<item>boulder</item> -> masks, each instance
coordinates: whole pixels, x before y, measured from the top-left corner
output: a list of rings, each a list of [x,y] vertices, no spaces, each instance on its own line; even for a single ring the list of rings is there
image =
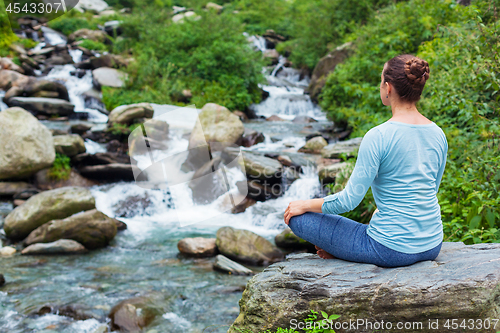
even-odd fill
[[[345,322],[361,320],[376,322],[391,322],[395,324],[403,319],[407,322],[423,322],[423,327],[417,332],[457,332],[456,329],[447,328],[443,326],[447,319],[456,318],[458,323],[471,318],[495,318],[500,310],[499,296],[500,278],[500,244],[479,244],[466,246],[462,243],[448,243],[444,242],[437,260],[420,262],[406,267],[384,268],[369,264],[347,262],[339,259],[322,259],[315,254],[299,254],[287,256],[287,260],[268,267],[261,273],[254,276],[248,283],[240,301],[240,314],[228,332],[234,333],[240,330],[258,332],[269,330],[274,331],[279,327],[289,328],[292,320],[302,321],[308,317],[312,310],[340,315],[338,321]],[[373,332],[369,327],[363,326],[345,330],[342,332]],[[438,329],[429,327],[428,323],[437,321],[441,324]],[[481,332],[495,332],[492,325],[488,328]]]
[[[51,166],[55,158],[55,152],[53,146],[53,139],[49,130],[36,119],[33,115],[21,108],[10,108],[0,112],[0,122],[2,129],[0,132],[0,165],[0,179],[26,178],[40,170]]]
[[[82,176],[72,167],[68,179],[53,179],[50,174],[50,169],[45,169],[40,171],[35,174],[35,183],[38,189],[46,191],[64,187],[70,187],[74,186],[79,187],[90,187],[98,184],[98,182],[88,179]]]
[[[269,49],[273,49],[275,48],[277,44],[286,40],[286,38],[285,37],[278,34],[273,30],[269,29],[261,36],[265,38],[266,44],[266,48]]]
[[[53,137],[55,150],[59,153],[72,157],[77,155],[86,151],[85,144],[81,136],[76,134],[70,134],[68,135],[61,135]]]
[[[279,53],[274,49],[266,49],[263,53],[264,60],[265,59],[270,61],[272,65],[274,65],[278,64],[279,60]]]
[[[72,158],[72,163],[79,168],[85,166],[94,165],[117,164],[130,164],[130,158],[128,155],[119,153],[105,152],[107,153],[97,153],[93,154],[85,153],[77,155]]]
[[[125,59],[121,56],[112,54],[108,54],[98,57],[94,56],[89,59],[91,67],[91,69],[95,69],[103,67],[115,68],[126,67],[128,64],[129,60]]]
[[[288,227],[279,234],[275,236],[275,244],[279,247],[284,249],[295,250],[299,250],[303,249],[314,250],[315,248],[314,244],[302,239],[295,235],[291,229]]]
[[[72,43],[75,41],[82,39],[86,39],[98,42],[105,43],[109,43],[111,42],[108,35],[103,31],[99,30],[81,29],[76,31],[68,36],[68,43]]]
[[[51,115],[68,116],[74,113],[74,105],[66,100],[54,98],[34,97],[13,97],[8,100],[7,104],[10,106],[17,106],[25,109],[31,111],[41,114],[46,115]]]
[[[178,248],[181,253],[188,256],[199,257],[209,257],[217,255],[216,239],[214,238],[194,237],[196,238],[185,238],[179,241],[177,245]]]
[[[5,246],[5,247],[0,248],[0,257],[6,257],[14,255],[16,253],[16,249],[13,247],[9,246]]]
[[[328,142],[321,136],[317,136],[310,139],[306,142],[305,146],[299,149],[299,152],[310,153],[317,154],[321,153],[322,148],[323,148],[328,145]]]
[[[16,71],[8,70],[5,69],[0,71],[0,89],[2,90],[6,90],[6,91],[12,88],[13,87],[21,87],[25,85],[30,81],[29,77],[20,73]]]
[[[266,121],[286,121],[286,120],[276,115],[273,115],[267,118],[266,117]]]
[[[325,57],[321,58],[315,67],[312,74],[311,80],[307,89],[306,88],[306,92],[309,93],[313,101],[317,101],[317,98],[319,95],[326,82],[326,79],[330,73],[332,73],[337,65],[342,62],[353,53],[354,47],[352,42],[348,42],[338,47],[332,51],[328,53]]]
[[[32,185],[28,183],[24,182],[0,182],[0,197],[12,197],[16,195],[17,194],[27,191],[32,191],[37,189]]]
[[[85,247],[79,243],[73,240],[63,239],[54,242],[48,243],[39,243],[31,245],[22,250],[21,255],[38,255],[61,254],[78,254],[82,253],[87,252]]]
[[[0,276],[0,287],[4,285],[5,283],[5,279],[3,275],[1,273]]]
[[[236,262],[231,260],[223,255],[220,254],[216,256],[216,257],[213,264],[213,268],[220,271],[235,275],[252,275],[253,271],[240,264]]]
[[[320,165],[318,168],[318,173],[319,179],[321,184],[324,184],[335,183],[335,181],[337,174],[345,169],[349,164],[345,162],[341,162],[343,163],[336,163],[328,165]]]
[[[109,115],[108,123],[113,124],[113,123],[124,124],[129,125],[133,123],[135,119],[142,118],[152,118],[154,114],[154,110],[150,103],[139,103],[137,104],[125,105],[119,106],[112,110]]]
[[[25,72],[23,68],[13,62],[12,59],[6,57],[4,58],[0,58],[0,70],[10,70],[18,72],[22,74]]]
[[[191,133],[188,146],[189,152],[187,162],[192,168],[196,169],[205,164],[208,160],[208,144],[214,150],[220,150],[224,147],[236,144],[241,138],[244,132],[244,127],[239,117],[233,114],[225,107],[212,103],[207,103],[202,109],[198,116],[199,122],[197,122]]]
[[[230,227],[222,227],[217,231],[216,238],[216,244],[221,254],[222,254],[231,259],[242,262],[258,265],[266,265],[283,259],[283,253],[270,242],[264,238],[248,230],[238,229]]]
[[[281,163],[274,159],[266,157],[262,155],[256,154],[249,152],[243,152],[243,159],[245,171],[248,177],[252,179],[257,179],[262,182],[266,182],[269,184],[273,184],[277,182],[281,179],[282,169]]]
[[[246,147],[250,147],[256,144],[264,142],[265,140],[263,133],[259,132],[256,131],[251,129],[245,128],[244,132],[239,142],[240,145]]]
[[[23,205],[16,208],[5,218],[4,229],[7,236],[13,239],[22,239],[29,235],[35,229],[52,220],[65,218],[75,213],[95,208],[95,200],[88,189],[75,187],[67,187],[46,191],[33,196],[29,199]]]
[[[142,329],[149,325],[158,316],[160,316],[168,311],[168,307],[170,304],[169,299],[165,297],[163,293],[157,293],[148,295],[136,297],[122,301],[113,307],[110,312],[109,317],[111,320],[111,330],[127,333],[142,332]]]
[[[280,197],[283,193],[283,188],[280,183],[276,183],[272,185],[266,184],[262,184],[257,180],[253,180],[249,181],[239,181],[235,183],[240,192],[241,193],[246,194],[247,198],[256,201],[265,201],[271,199]],[[234,207],[235,211],[238,212],[238,208]]]
[[[24,242],[27,245],[38,243],[47,243],[56,241],[62,239],[70,239],[78,242],[87,248],[91,250],[107,246],[117,233],[117,224],[114,219],[107,216],[96,209],[92,209],[84,212],[78,213],[61,220],[53,220],[48,222],[31,232]]]
[[[224,193],[228,191],[226,183],[221,172],[218,172],[221,161],[221,157],[215,157],[202,166],[194,173],[193,177],[188,186],[192,191],[192,199],[197,204],[207,204],[212,202]]]
[[[308,123],[314,123],[318,121],[313,118],[308,116],[298,115],[300,116],[296,116],[292,121],[294,123],[299,123],[303,124]]]
[[[142,171],[135,165],[128,164],[112,163],[114,164],[96,165],[86,166],[78,169],[79,173],[83,176],[88,178],[97,180],[101,181],[110,182],[123,180],[124,181],[131,181],[135,180],[134,175],[134,169],[136,170],[136,174],[138,174]]]
[[[330,144],[326,146],[321,150],[321,154],[323,158],[331,159],[340,158],[343,154],[347,157],[353,156],[353,154],[359,147],[363,138],[359,137],[348,140]]]
[[[115,88],[119,88],[123,87],[129,75],[114,68],[102,67],[92,71],[94,85],[97,89],[101,89],[102,86],[106,86]]]
[[[242,213],[242,212],[246,211],[246,209],[256,204],[256,200],[246,197],[245,199],[233,207],[231,209],[231,213],[234,214]]]

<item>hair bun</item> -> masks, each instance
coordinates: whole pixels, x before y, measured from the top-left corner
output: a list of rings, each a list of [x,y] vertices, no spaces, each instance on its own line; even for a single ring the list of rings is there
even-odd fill
[[[429,65],[426,61],[415,57],[407,61],[404,67],[405,74],[408,79],[410,84],[415,88],[419,88],[424,86],[429,77],[430,72]]]

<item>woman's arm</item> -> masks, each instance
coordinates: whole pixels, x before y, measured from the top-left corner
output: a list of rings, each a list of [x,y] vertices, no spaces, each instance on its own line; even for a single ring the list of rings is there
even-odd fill
[[[322,206],[325,200],[321,198],[322,199],[299,200],[290,202],[290,203],[285,212],[284,217],[285,222],[288,226],[290,218],[294,216],[301,215],[307,212],[311,212],[322,213]]]

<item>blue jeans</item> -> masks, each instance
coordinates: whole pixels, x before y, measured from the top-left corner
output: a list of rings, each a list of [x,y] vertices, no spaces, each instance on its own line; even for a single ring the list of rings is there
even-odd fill
[[[314,213],[309,212],[299,216],[295,216],[290,219],[289,226],[295,235],[319,247],[337,258],[349,261],[374,264],[383,267],[397,267],[410,265],[420,261],[433,260],[437,257],[441,249],[441,244],[432,249],[421,253],[409,254],[393,250],[379,243],[370,237],[366,232],[368,225],[362,224],[342,216],[338,215]]]

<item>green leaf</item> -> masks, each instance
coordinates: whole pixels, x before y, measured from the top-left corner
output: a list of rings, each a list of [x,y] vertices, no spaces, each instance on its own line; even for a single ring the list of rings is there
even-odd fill
[[[326,312],[325,311],[321,311],[321,313],[323,316],[323,318],[328,319],[328,316]]]
[[[488,209],[485,215],[485,218],[487,222],[491,228],[495,227],[495,216],[494,212],[490,209]]]
[[[481,222],[482,218],[480,215],[475,215],[471,220],[469,224],[469,229],[477,229],[479,226]]]

